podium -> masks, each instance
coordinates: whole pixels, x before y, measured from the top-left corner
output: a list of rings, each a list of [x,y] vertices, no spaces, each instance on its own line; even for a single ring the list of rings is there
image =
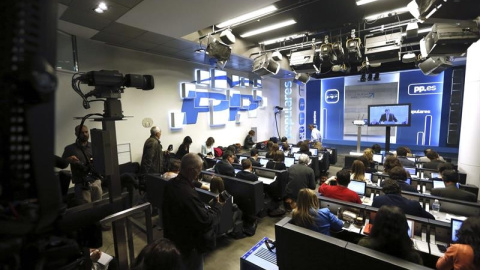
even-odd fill
[[[366,125],[364,120],[355,120],[354,119],[353,124],[357,126],[357,147],[356,152],[358,153],[362,153],[360,152],[361,138],[361,132],[362,126]]]

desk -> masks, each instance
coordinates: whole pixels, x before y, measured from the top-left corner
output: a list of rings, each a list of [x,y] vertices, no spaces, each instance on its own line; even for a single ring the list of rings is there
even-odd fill
[[[252,270],[256,269],[273,270],[278,270],[276,254],[276,250],[275,248],[271,251],[266,247],[265,242],[268,238],[264,237],[240,258],[240,270]]]
[[[464,220],[468,217],[463,216],[455,215],[443,212],[439,212],[435,213],[433,211],[429,211],[433,216],[434,214],[435,220],[436,220],[449,223],[451,222],[451,218],[460,219],[460,220]]]
[[[258,176],[258,181],[260,181],[264,183],[262,184],[269,185],[275,181],[276,179],[276,177],[272,179],[273,178],[270,178]]]

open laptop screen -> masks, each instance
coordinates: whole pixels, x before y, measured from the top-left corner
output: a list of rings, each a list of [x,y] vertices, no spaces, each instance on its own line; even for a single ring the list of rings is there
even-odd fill
[[[309,149],[309,150],[311,154],[311,156],[317,156],[318,154],[318,149],[314,148],[313,148]]]
[[[404,167],[405,170],[411,175],[416,175],[416,168],[414,167]]]
[[[431,178],[441,178],[440,173],[436,172],[432,172],[431,175],[430,179]]]
[[[463,221],[462,220],[454,219],[452,217],[451,222],[451,240],[452,242],[456,242],[458,240],[457,233],[458,231],[461,227],[463,223]]]
[[[382,163],[383,159],[383,155],[381,154],[374,154],[373,157],[373,161],[377,163],[382,164],[383,162]]]
[[[261,158],[260,161],[260,163],[264,166],[266,166],[267,162],[268,164],[269,159],[265,158]]]
[[[302,153],[294,153],[294,158],[295,160],[299,160],[299,158],[301,154]]]
[[[351,180],[348,186],[349,189],[355,192],[360,196],[364,196],[365,194],[366,186],[366,182],[354,180]]]
[[[445,184],[444,184],[443,180],[433,180],[433,188],[445,188]]]
[[[300,151],[300,148],[298,147],[292,147],[291,149],[291,153],[296,153]]]
[[[371,178],[372,174],[370,173],[364,173],[365,180],[371,181]]]
[[[294,164],[294,160],[296,160],[292,157],[285,157],[284,163],[287,168],[293,165]]]
[[[412,220],[407,219],[407,223],[409,228],[408,227],[408,232],[409,238],[413,238],[414,236],[414,221]]]
[[[239,156],[239,162],[240,164],[242,160],[248,158],[245,156]]]

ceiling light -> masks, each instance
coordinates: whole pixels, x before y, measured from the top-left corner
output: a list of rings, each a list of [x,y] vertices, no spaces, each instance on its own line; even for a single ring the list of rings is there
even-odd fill
[[[232,19],[228,20],[217,25],[215,25],[219,28],[222,28],[236,24],[249,21],[260,17],[273,12],[277,10],[276,6],[271,5],[261,9],[248,13]]]
[[[104,11],[108,10],[108,7],[105,2],[100,2],[96,8],[94,8],[94,11],[97,13],[104,13]]]
[[[357,0],[356,4],[359,6],[362,5],[377,1],[379,0]]]
[[[104,11],[104,10],[98,7],[93,10],[97,13],[103,13]]]
[[[259,43],[265,45],[270,45],[276,43],[282,42],[284,41],[291,40],[299,38],[302,38],[306,35],[304,34],[292,34],[294,35],[285,36],[273,39],[272,39],[265,41]]]
[[[384,12],[376,14],[375,14],[365,17],[365,20],[370,21],[371,21],[396,15],[405,13],[409,11],[407,7],[404,7],[393,10]]]
[[[291,25],[296,23],[296,21],[292,19],[286,21],[271,25],[254,30],[250,31],[240,35],[243,38],[252,36],[270,31],[284,27]]]

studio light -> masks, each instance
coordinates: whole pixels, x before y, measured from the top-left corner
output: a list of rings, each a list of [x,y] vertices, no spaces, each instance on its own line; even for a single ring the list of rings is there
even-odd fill
[[[416,57],[415,53],[411,52],[407,53],[402,56],[402,62],[405,63],[410,63],[415,62],[416,58]]]
[[[347,40],[345,45],[348,53],[348,57],[350,61],[360,61],[362,58],[362,54],[360,49],[361,41],[359,38],[353,38]]]
[[[413,23],[409,23],[406,28],[406,37],[409,38],[416,37],[418,34],[418,24],[415,22],[411,22]]]
[[[206,54],[207,54],[211,57],[216,59],[223,64],[224,63],[229,60],[231,53],[231,47],[215,39],[213,39],[213,41],[209,43],[206,50]]]
[[[291,25],[296,23],[296,21],[292,19],[290,20],[285,21],[275,24],[271,25],[257,29],[250,31],[240,35],[243,38],[252,36],[267,32],[281,28]]]
[[[308,74],[304,73],[297,73],[299,74],[295,74],[295,80],[304,84],[305,84],[310,80],[310,76]]]
[[[230,26],[241,23],[247,22],[251,20],[256,19],[267,14],[272,13],[278,9],[275,6],[271,5],[264,8],[245,14],[226,21],[216,25],[218,28],[222,28]]]
[[[281,61],[283,59],[283,55],[278,51],[274,51],[276,52],[273,52],[271,58],[275,61]]]
[[[235,43],[236,40],[235,37],[232,32],[231,29],[229,29],[222,31],[222,32],[219,37],[219,38],[223,43],[227,45],[231,45]]]
[[[356,2],[357,6],[358,6],[374,2],[379,1],[377,0],[357,0]]]
[[[280,66],[277,62],[270,58],[269,59],[267,54],[263,54],[254,59],[252,68],[252,72],[260,76],[271,75],[275,75],[279,72],[280,68]]]
[[[360,82],[365,82],[366,80],[366,68],[362,68],[361,73]]]
[[[418,65],[418,66],[425,75],[434,75],[438,74],[442,72],[446,69],[452,66],[452,64],[447,57],[431,57],[426,60]]]

